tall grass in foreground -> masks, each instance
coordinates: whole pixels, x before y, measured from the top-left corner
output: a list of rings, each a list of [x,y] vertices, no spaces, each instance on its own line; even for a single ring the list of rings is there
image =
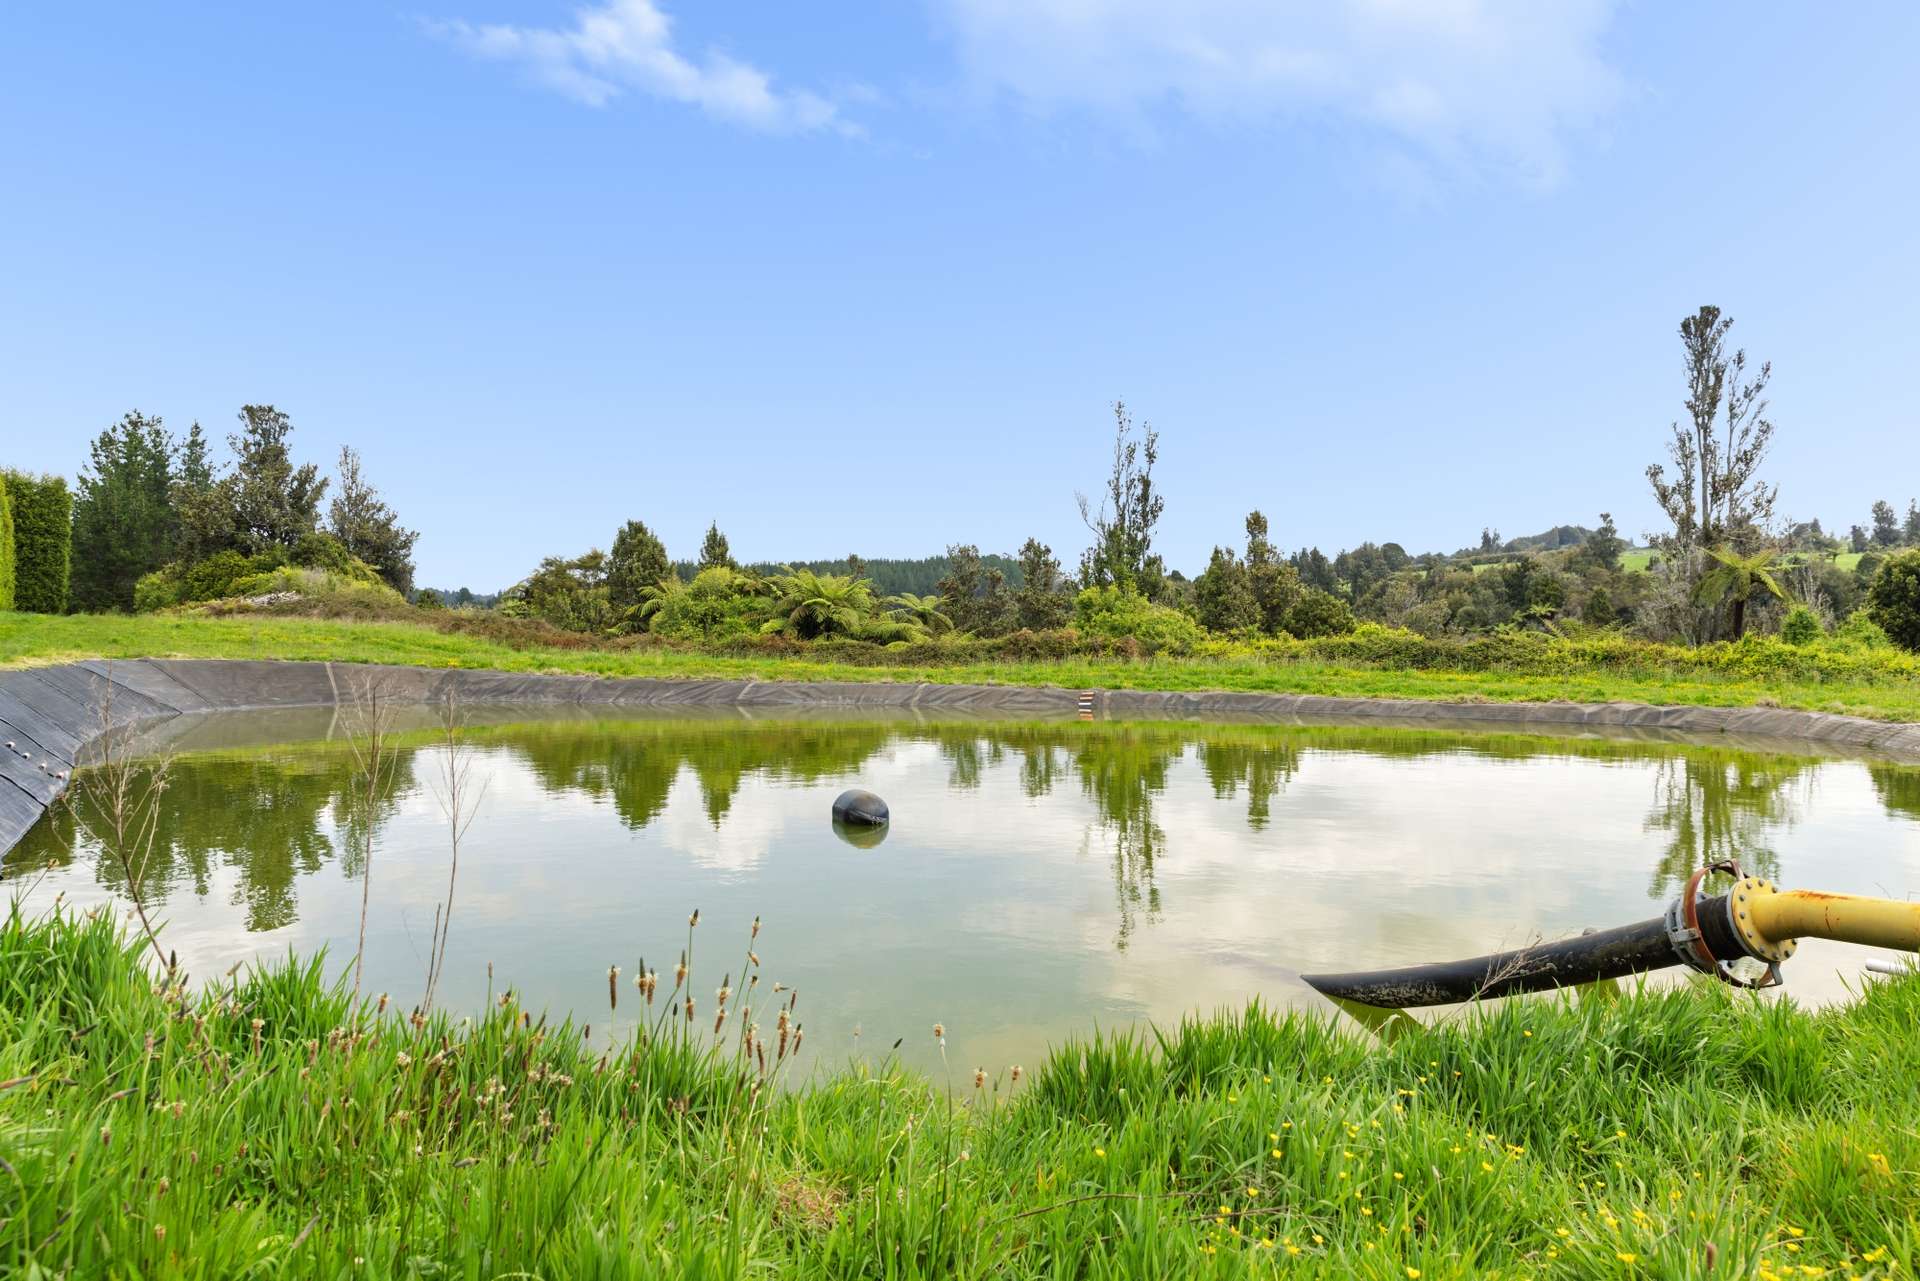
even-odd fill
[[[1358,1276],[1375,1278],[1905,1276],[1920,1262],[1920,975],[1876,982],[1849,1006],[1815,1013],[1714,988],[1640,994],[1615,1002],[1510,1002],[1379,1046],[1315,1019],[1251,1009],[1063,1046],[1025,1082],[963,1070],[950,1091],[892,1066],[853,1065],[783,1085],[703,1008],[684,1014],[696,980],[617,985],[650,1013],[641,1030],[613,1049],[501,1000],[473,1019],[359,1009],[316,959],[290,960],[187,991],[143,964],[146,944],[103,915],[26,917],[17,907],[0,927],[0,1273],[31,1276],[969,1277]]]

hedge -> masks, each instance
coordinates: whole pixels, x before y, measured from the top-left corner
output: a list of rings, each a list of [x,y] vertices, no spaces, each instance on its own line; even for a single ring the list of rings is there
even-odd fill
[[[12,610],[15,602],[15,559],[12,515],[5,474],[0,472],[0,610]]]
[[[53,614],[64,613],[67,604],[71,563],[72,496],[64,478],[50,475],[38,477],[9,471],[4,478],[12,510],[14,566],[14,608],[21,611]]]

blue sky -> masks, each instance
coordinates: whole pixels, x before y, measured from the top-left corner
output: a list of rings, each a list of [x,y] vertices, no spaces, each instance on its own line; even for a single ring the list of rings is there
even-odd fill
[[[1843,525],[1920,492],[1920,427],[1909,390],[1920,317],[1920,7],[1382,0],[1290,4],[1244,0],[934,0],[886,5],[780,0],[410,0],[417,8],[339,0],[330,5],[34,4],[9,14],[0,45],[0,460],[73,474],[91,436],[133,406],[224,435],[240,403],[270,400],[293,414],[301,449],[321,462],[347,441],[420,538],[422,582],[503,587],[548,553],[584,551],[639,516],[685,556],[716,517],[745,559],[929,554],[956,540],[1007,551],[1036,534],[1071,562],[1084,542],[1072,494],[1099,484],[1117,396],[1163,432],[1164,552],[1191,573],[1260,506],[1285,546],[1394,538],[1414,550],[1463,546],[1488,522],[1514,535],[1609,509],[1633,535],[1656,523],[1642,474],[1681,404],[1677,320],[1703,301],[1724,306],[1751,356],[1771,360],[1782,509]]]

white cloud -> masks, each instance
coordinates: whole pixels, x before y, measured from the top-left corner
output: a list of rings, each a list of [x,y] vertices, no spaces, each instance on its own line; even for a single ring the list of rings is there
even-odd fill
[[[1451,165],[1489,163],[1549,181],[1560,171],[1564,135],[1594,123],[1621,98],[1622,83],[1599,49],[1614,0],[1155,0],[942,0],[966,74],[984,92],[1011,96],[1037,112],[1084,109],[1145,121],[1169,109],[1199,117],[1241,122],[1320,117],[1359,123],[1422,155]]]
[[[858,132],[856,127],[840,119],[834,102],[805,90],[778,90],[767,73],[716,51],[696,63],[674,48],[671,19],[651,0],[607,0],[601,5],[578,10],[570,27],[558,29],[450,21],[427,23],[428,30],[480,58],[521,65],[537,82],[591,106],[601,106],[630,91],[695,106],[715,118],[769,132],[798,132],[830,128],[843,132]]]

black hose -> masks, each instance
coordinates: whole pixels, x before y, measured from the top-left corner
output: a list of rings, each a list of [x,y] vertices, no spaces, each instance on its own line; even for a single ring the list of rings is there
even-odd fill
[[[1303,975],[1303,980],[1325,996],[1383,1008],[1407,1009],[1553,989],[1621,977],[1683,963],[1670,940],[1663,917],[1521,949],[1458,961],[1365,972]],[[1728,960],[1746,954],[1732,928],[1724,895],[1700,901],[1699,914],[1702,932],[1715,957]]]

